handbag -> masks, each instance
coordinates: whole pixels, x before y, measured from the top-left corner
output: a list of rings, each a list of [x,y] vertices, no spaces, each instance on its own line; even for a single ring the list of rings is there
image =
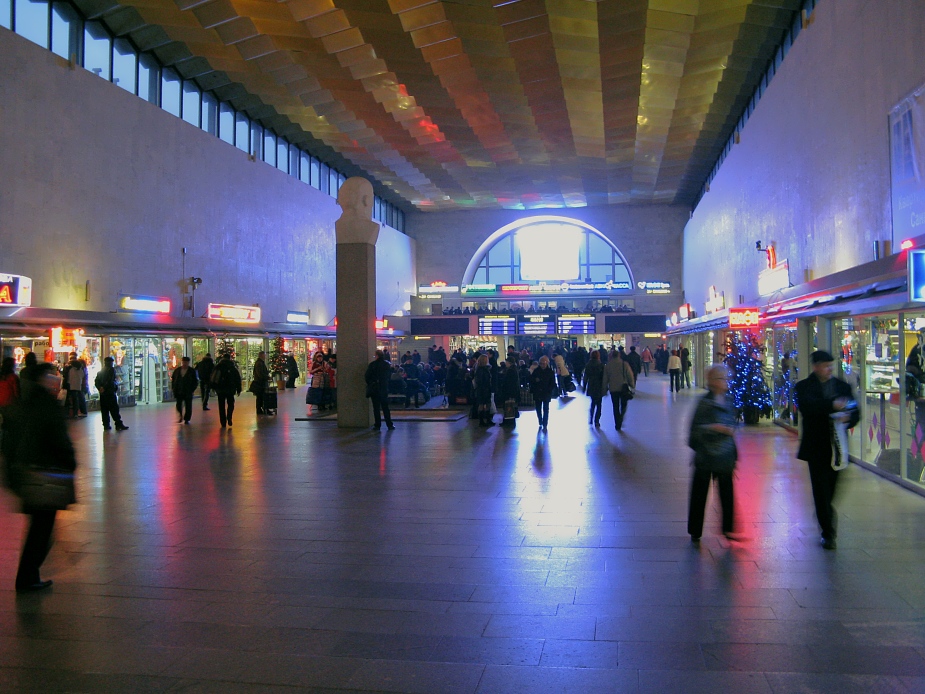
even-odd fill
[[[73,472],[44,469],[30,469],[23,472],[16,492],[21,499],[24,507],[28,509],[51,510],[65,509],[69,505],[76,502]]]
[[[622,389],[622,393],[626,400],[633,400],[635,393],[635,388],[628,384],[624,384]]]

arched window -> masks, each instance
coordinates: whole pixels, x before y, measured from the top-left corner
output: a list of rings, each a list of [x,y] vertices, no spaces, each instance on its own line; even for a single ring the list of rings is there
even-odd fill
[[[633,287],[632,275],[621,253],[601,232],[582,222],[564,217],[539,216],[524,219],[506,226],[493,233],[481,246],[471,260],[463,278],[463,285],[559,284],[564,283],[587,284],[611,284],[613,290],[631,292]]]

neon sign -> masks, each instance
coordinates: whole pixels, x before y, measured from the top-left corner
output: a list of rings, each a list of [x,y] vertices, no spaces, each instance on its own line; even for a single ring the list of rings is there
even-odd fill
[[[638,289],[643,290],[648,294],[671,294],[671,285],[669,282],[653,281],[638,281],[637,284]]]
[[[758,308],[731,308],[729,311],[729,327],[732,329],[746,329],[758,327],[760,320],[760,312]]]
[[[31,278],[17,275],[5,274],[0,273],[0,305],[13,306],[31,306],[32,282]]]
[[[286,322],[291,323],[309,324],[310,318],[310,312],[288,311],[287,314]]]
[[[222,320],[240,323],[245,323],[252,324],[259,323],[261,318],[261,308],[256,306],[232,305],[219,304],[209,303],[207,310],[207,318],[214,320]]]
[[[790,287],[789,268],[789,261],[785,259],[778,264],[775,257],[775,267],[766,269],[759,273],[758,286],[758,292],[760,296],[765,296]]]
[[[721,311],[725,308],[724,292],[717,292],[716,286],[710,285],[708,292],[708,299],[705,303],[705,307],[706,313],[713,313]]]
[[[171,309],[171,303],[169,299],[150,297],[141,297],[123,296],[120,300],[120,308],[129,311],[148,312],[152,313],[169,314]]]
[[[925,250],[910,249],[908,253],[908,278],[907,282],[909,289],[909,295],[910,301],[917,302],[925,302]]]

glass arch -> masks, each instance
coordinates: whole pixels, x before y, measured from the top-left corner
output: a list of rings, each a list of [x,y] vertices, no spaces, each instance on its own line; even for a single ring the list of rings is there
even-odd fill
[[[589,284],[611,284],[613,291],[632,291],[634,283],[631,270],[620,250],[598,230],[583,222],[571,218],[545,215],[526,218],[505,226],[490,235],[474,254],[467,267],[462,281],[464,285],[554,284],[566,283]]]

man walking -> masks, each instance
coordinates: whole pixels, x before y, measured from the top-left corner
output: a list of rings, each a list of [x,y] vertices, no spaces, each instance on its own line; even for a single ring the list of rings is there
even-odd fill
[[[628,362],[622,358],[619,351],[614,351],[605,368],[605,382],[609,391],[613,407],[615,426],[617,432],[621,430],[630,397],[630,392],[635,386],[635,380],[632,369]]]
[[[220,425],[222,429],[233,424],[233,415],[235,404],[235,395],[240,395],[242,387],[242,381],[241,376],[236,365],[228,353],[223,353],[215,366],[211,379],[211,384],[215,391],[218,400]]]
[[[201,394],[202,406],[203,411],[209,411],[208,403],[211,389],[211,375],[214,368],[214,363],[209,352],[205,356],[195,367],[199,381]]]
[[[116,431],[122,431],[130,429],[122,421],[119,409],[117,394],[118,386],[113,365],[114,361],[113,357],[106,357],[102,368],[95,378],[95,385],[100,394],[100,408],[103,426],[104,430],[110,430],[110,416],[115,423]]]
[[[366,394],[370,399],[374,412],[375,422],[372,429],[380,430],[383,417],[389,430],[395,429],[391,418],[388,400],[388,388],[391,372],[391,363],[386,360],[384,352],[377,350],[375,358],[368,366],[365,374]]]
[[[846,423],[849,429],[858,423],[860,416],[851,386],[847,382],[833,376],[835,360],[829,352],[817,351],[811,355],[812,373],[809,377],[798,382],[795,387],[797,401],[802,420],[802,434],[797,457],[808,464],[815,508],[822,535],[822,544],[825,549],[836,550],[837,514],[832,504],[836,489],[839,472],[833,468],[833,442],[835,419]],[[836,462],[840,462],[837,456],[847,456],[847,451],[836,451]]]
[[[172,391],[176,400],[176,407],[179,417],[178,422],[190,423],[192,406],[192,399],[198,384],[196,372],[192,367],[190,357],[184,356],[181,360],[181,365],[173,371],[171,379]]]

